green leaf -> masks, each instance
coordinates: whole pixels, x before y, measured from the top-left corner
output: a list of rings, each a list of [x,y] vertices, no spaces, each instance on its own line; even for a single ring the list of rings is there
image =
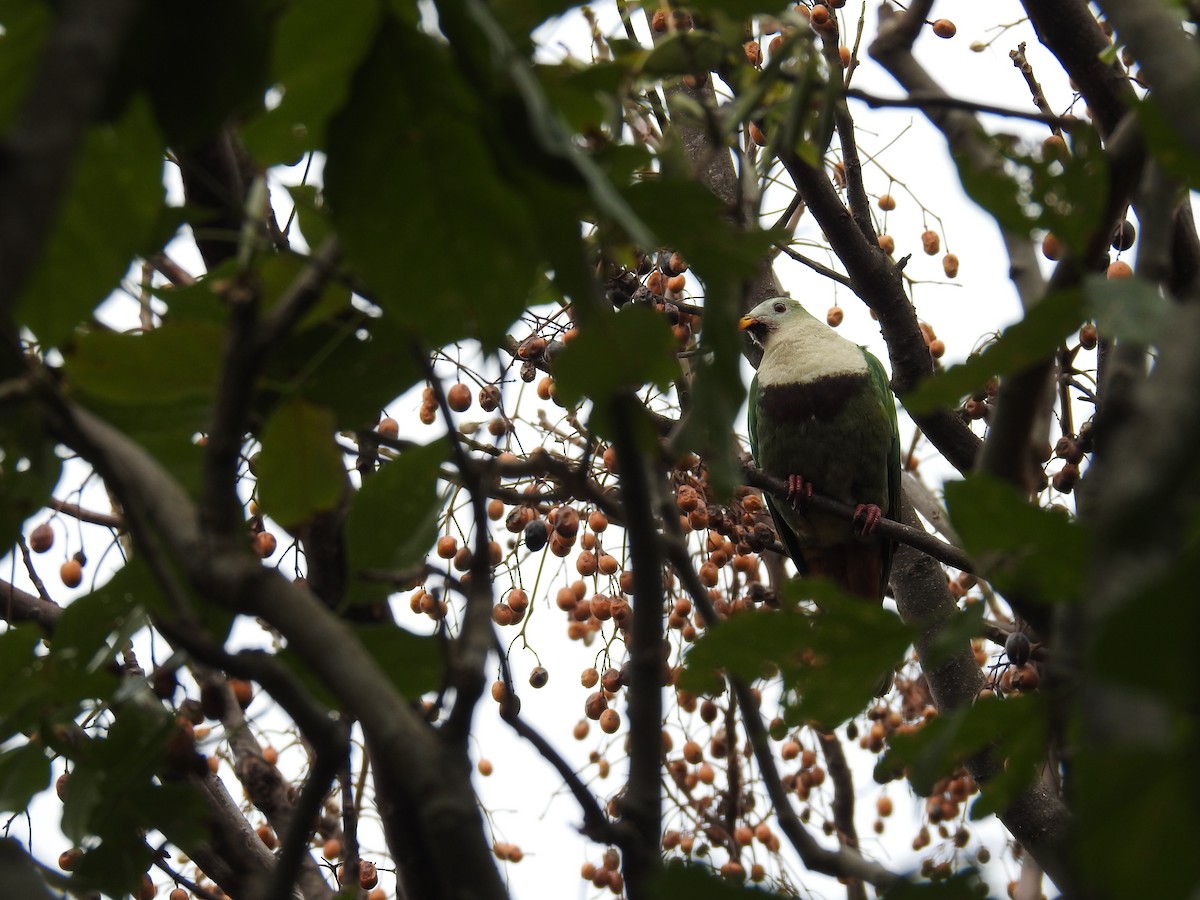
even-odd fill
[[[272,41],[271,21],[279,5],[275,0],[180,0],[176,2],[147,4],[140,26],[128,43],[126,53],[137,61],[145,89],[149,92],[157,119],[169,143],[177,149],[186,148],[211,137],[236,113],[246,113],[260,104],[268,83],[267,72]]]
[[[688,30],[678,30],[659,41],[644,59],[641,70],[644,75],[671,75],[709,72],[719,67],[726,56],[727,48],[717,35],[710,31]]]
[[[580,334],[553,361],[559,401],[568,406],[576,406],[586,397],[599,404],[604,403],[622,389],[637,388],[652,383],[665,391],[680,370],[675,356],[676,342],[664,317],[645,306],[628,304],[617,312],[597,314],[580,329]]]
[[[654,875],[650,894],[659,900],[771,900],[779,895],[758,888],[737,884],[727,880],[715,877],[709,869],[698,865],[678,863],[675,859],[671,861]]]
[[[8,812],[21,812],[27,809],[30,801],[35,795],[49,786],[51,775],[50,760],[42,746],[38,743],[28,742],[21,746],[0,751],[0,810]]]
[[[52,7],[43,0],[8,0],[0,11],[0,24],[3,28],[0,38],[0,133],[8,133],[12,122],[25,99],[29,81],[37,71],[44,40],[54,22]]]
[[[123,334],[102,330],[92,330],[78,337],[64,355],[66,374],[76,388],[91,397],[117,404],[137,406],[166,405],[197,401],[209,406],[216,389],[225,343],[225,330],[218,325],[200,322],[177,322],[169,320],[160,327],[141,334]]]
[[[778,611],[764,610],[732,618],[704,634],[688,651],[680,683],[683,687],[700,692],[718,691],[721,682],[712,674],[720,669],[748,681],[761,677],[765,663],[775,663],[782,675],[785,688],[785,702],[791,721],[814,721],[831,728],[860,711],[873,695],[882,675],[893,668],[911,642],[912,632],[897,617],[878,606],[845,595],[823,579],[799,579],[788,584],[783,592],[784,608]],[[820,608],[815,612],[797,605],[801,598],[815,600]]]
[[[42,412],[36,403],[29,401],[0,403],[0,547],[7,549],[15,543],[23,523],[45,505],[59,479],[62,463],[55,451],[54,442],[49,439]]]
[[[948,483],[945,487],[946,504],[953,524],[963,540],[965,549],[979,567],[980,572],[1003,593],[1024,594],[1042,602],[1074,601],[1080,598],[1089,556],[1090,540],[1084,527],[1063,514],[1038,507],[1011,485],[982,474],[974,474],[959,482]]]
[[[446,458],[447,446],[443,440],[426,445],[407,449],[394,460],[380,467],[354,496],[346,523],[346,537],[350,581],[346,592],[353,602],[376,599],[381,587],[379,583],[364,579],[364,573],[398,571],[413,566],[424,559],[434,541],[443,504],[439,500],[437,484],[441,465]]]
[[[0,839],[0,882],[12,897],[19,897],[23,900],[56,900],[60,895],[51,892],[42,879],[33,861],[24,851],[15,839],[5,837]]]
[[[132,574],[121,579],[121,571],[109,583],[87,595],[76,599],[64,609],[51,641],[52,652],[56,665],[69,665],[90,673],[96,672],[112,661],[122,645],[147,622],[133,593],[123,587],[123,583],[132,580],[131,575],[140,574],[136,568]]]
[[[965,395],[980,390],[990,377],[1010,374],[1037,363],[1054,353],[1066,337],[1078,328],[1084,317],[1084,299],[1081,291],[1069,290],[1050,294],[1026,313],[1024,318],[1008,328],[979,354],[921,382],[915,390],[903,398],[904,406],[914,414],[927,413],[956,403]]]
[[[351,78],[369,47],[383,10],[377,0],[346,0],[332,4],[322,0],[298,0],[289,5],[278,21],[270,77],[283,95],[278,105],[246,126],[241,133],[247,148],[262,165],[295,162],[305,151],[324,148],[326,122],[342,104],[349,92]]]
[[[1048,731],[1048,710],[1045,698],[1034,693],[1003,699],[996,697],[982,699],[970,706],[928,721],[915,730],[891,736],[887,750],[876,766],[876,779],[888,780],[894,772],[905,771],[914,789],[920,796],[929,796],[937,781],[947,776],[968,759],[983,751],[990,751],[1005,762],[988,782],[982,796],[972,807],[973,818],[1005,808],[1015,795],[1037,778],[1037,764],[1044,758]]]
[[[1129,341],[1146,346],[1154,346],[1162,338],[1172,313],[1172,305],[1159,291],[1155,285],[1141,278],[1111,279],[1095,274],[1084,277],[1084,288],[1091,316],[1095,319],[1098,331],[1106,337]]]
[[[33,331],[44,345],[61,345],[73,330],[118,285],[136,255],[147,250],[148,240],[154,229],[165,191],[162,184],[163,148],[145,103],[133,102],[119,123],[94,127],[89,133],[42,257],[23,292],[16,308],[17,321]]]
[[[364,652],[370,655],[386,674],[400,693],[407,698],[415,699],[438,688],[441,684],[442,662],[442,649],[438,638],[413,634],[406,630],[389,624],[383,625],[351,625],[362,644]],[[277,659],[294,673],[311,695],[319,702],[331,709],[343,708],[345,704],[331,692],[326,682],[312,671],[307,662],[288,647],[277,653]]]
[[[334,440],[335,418],[331,410],[315,406],[303,400],[293,400],[279,407],[266,422],[261,435],[262,447],[258,462],[258,497],[264,511],[289,530],[310,520],[315,514],[334,509],[347,487],[347,478],[341,451]]]
[[[377,32],[375,44],[355,78],[349,101],[330,124],[325,183],[333,219],[350,261],[363,280],[370,297],[401,325],[434,346],[469,336],[482,340],[485,349],[499,346],[510,323],[520,314],[542,259],[531,237],[536,233],[532,213],[511,172],[499,170],[494,149],[497,137],[488,126],[499,110],[484,110],[442,43],[416,29],[387,19]]]

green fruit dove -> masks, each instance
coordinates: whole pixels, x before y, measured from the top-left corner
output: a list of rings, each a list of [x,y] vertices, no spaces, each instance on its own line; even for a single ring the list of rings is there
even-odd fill
[[[739,327],[763,348],[762,359],[750,389],[748,427],[753,457],[760,470],[788,481],[788,503],[765,497],[780,539],[800,573],[827,577],[851,594],[881,603],[887,587],[895,543],[874,533],[881,518],[898,519],[901,502],[899,436],[895,405],[882,364],[865,349],[845,339],[812,316],[793,298],[770,298],[741,318]],[[814,491],[855,508],[853,522],[806,508]],[[880,697],[891,688],[891,672],[877,690]]]

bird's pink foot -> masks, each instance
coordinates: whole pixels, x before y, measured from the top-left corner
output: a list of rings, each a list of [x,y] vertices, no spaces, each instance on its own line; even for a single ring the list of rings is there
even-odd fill
[[[882,511],[879,506],[872,504],[858,504],[855,508],[853,519],[853,525],[855,532],[861,536],[867,536],[874,532],[883,516]]]
[[[790,504],[796,509],[803,510],[807,505],[813,494],[813,488],[811,482],[807,482],[802,476],[796,474],[788,475],[788,492],[787,497]]]

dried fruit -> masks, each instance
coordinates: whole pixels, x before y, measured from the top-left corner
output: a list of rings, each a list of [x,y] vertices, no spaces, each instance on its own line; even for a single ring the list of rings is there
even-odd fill
[[[884,211],[893,211],[896,207],[896,202],[893,196],[887,193],[880,195],[877,202],[880,209]]]
[[[382,436],[389,438],[397,438],[399,429],[398,423],[394,418],[386,417],[380,420],[375,430]]]
[[[923,251],[928,255],[936,255],[940,249],[940,238],[937,232],[930,230],[925,230],[921,236]]]
[[[599,723],[601,730],[608,734],[613,734],[619,729],[621,722],[620,717],[616,710],[609,708],[603,711],[599,717]]]
[[[545,686],[548,682],[548,672],[543,666],[536,666],[531,671],[529,677],[529,683],[534,689],[539,689]]]
[[[1094,350],[1098,343],[1098,335],[1096,327],[1094,323],[1086,323],[1080,328],[1079,337],[1079,342],[1081,347],[1086,350]]]
[[[957,256],[952,253],[947,253],[943,258],[943,270],[945,275],[949,278],[955,278],[959,270],[959,261]]]
[[[744,44],[744,50],[746,58],[750,65],[757,67],[762,64],[763,58],[761,47],[758,41],[751,40]]]
[[[895,241],[890,235],[884,234],[880,234],[877,239],[878,244],[881,249],[890,256],[894,253],[895,247]]]
[[[837,327],[843,322],[844,314],[843,309],[837,306],[832,306],[827,312],[827,324],[831,327]]]
[[[486,385],[479,390],[478,401],[481,409],[486,412],[491,412],[498,408],[501,399],[501,395],[499,387],[495,385]]]

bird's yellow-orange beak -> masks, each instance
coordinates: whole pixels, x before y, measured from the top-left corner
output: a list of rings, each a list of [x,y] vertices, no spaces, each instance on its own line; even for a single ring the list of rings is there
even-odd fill
[[[739,330],[746,330],[758,321],[755,317],[747,315],[740,318],[738,324]]]

